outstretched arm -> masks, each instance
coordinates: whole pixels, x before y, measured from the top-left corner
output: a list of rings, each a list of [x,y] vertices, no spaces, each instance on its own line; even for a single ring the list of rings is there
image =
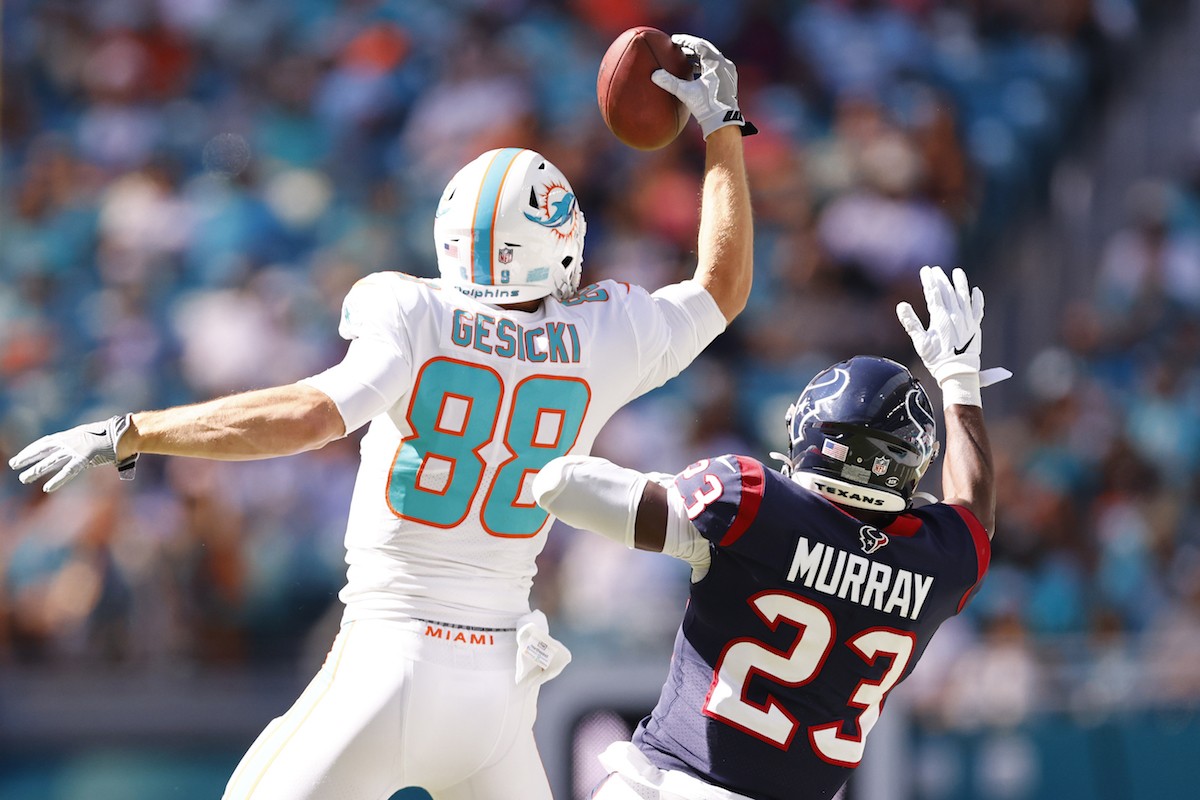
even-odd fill
[[[991,451],[981,406],[954,404],[945,408],[946,442],[942,471],[944,502],[965,507],[971,510],[991,537],[994,533],[995,517],[995,482]]]
[[[711,294],[728,322],[732,322],[746,305],[752,283],[753,261],[753,227],[748,186],[743,158],[742,135],[737,127],[731,126],[716,130],[706,141],[706,165],[697,249],[698,264],[693,278]]]
[[[193,405],[121,415],[45,436],[26,447],[9,461],[11,469],[21,470],[20,479],[26,485],[54,473],[42,488],[48,493],[56,490],[90,467],[115,464],[122,479],[132,479],[139,453],[191,456],[220,460],[249,460],[289,454],[314,449],[346,434],[344,420],[332,399],[318,389],[299,383],[238,394]]]
[[[53,492],[88,468],[114,463],[122,479],[132,479],[139,453],[198,457],[225,461],[262,459],[316,449],[358,428],[393,404],[408,389],[408,367],[405,356],[394,348],[371,338],[353,338],[343,360],[326,371],[293,384],[245,392],[186,406],[124,414],[42,437],[8,461],[11,468],[22,471],[19,480],[28,484],[54,473],[42,490]]]
[[[121,460],[140,453],[200,457],[218,460],[252,460],[292,454],[319,448],[345,434],[344,422],[334,402],[322,392],[305,384],[297,384],[246,392],[191,405],[133,414],[130,427],[117,444],[117,459]]]
[[[535,477],[532,487],[534,498],[541,507],[573,527],[593,531],[631,548],[665,553],[687,561],[692,567],[694,581],[707,572],[710,559],[708,544],[688,519],[681,497],[676,489],[661,484],[651,476],[619,466],[599,457],[585,456],[564,456],[552,460]]]
[[[651,76],[655,83],[681,100],[700,124],[706,143],[706,160],[697,251],[698,264],[693,278],[711,294],[728,323],[738,315],[745,306],[751,286],[753,253],[753,225],[741,138],[758,130],[742,116],[738,105],[736,67],[705,39],[677,33],[671,40],[694,54],[699,63],[699,76],[693,80],[682,80],[665,70],[658,70]]]
[[[979,287],[971,289],[963,269],[954,269],[952,282],[940,267],[923,267],[920,273],[930,320],[928,328],[923,327],[910,303],[900,303],[897,308],[898,318],[913,342],[915,349],[941,389],[946,427],[945,452],[942,471],[944,502],[967,507],[992,536],[995,522],[995,489],[992,456],[981,405],[981,388],[1009,377],[1011,373],[1001,367],[980,372],[980,360],[984,298]]]
[[[655,481],[646,481],[636,513],[634,532],[634,548],[656,552],[663,552],[666,543],[669,512],[668,489]]]

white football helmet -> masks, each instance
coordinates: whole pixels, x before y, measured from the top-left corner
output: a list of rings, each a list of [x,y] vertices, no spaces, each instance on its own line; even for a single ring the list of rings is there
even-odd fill
[[[502,304],[536,299],[551,295],[561,300],[571,298],[578,290],[586,225],[572,188],[561,171],[537,152],[519,147],[487,151],[461,169],[447,184],[435,214],[434,233],[439,271],[444,280],[464,294],[489,303]]]

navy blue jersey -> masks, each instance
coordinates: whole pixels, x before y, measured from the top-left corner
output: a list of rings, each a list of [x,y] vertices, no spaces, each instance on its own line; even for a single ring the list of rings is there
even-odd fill
[[[753,459],[730,455],[693,464],[675,479],[696,529],[711,542],[712,568],[692,589],[662,697],[634,736],[635,743],[658,767],[683,771],[756,800],[822,800],[833,796],[862,758],[867,736],[876,722],[888,691],[909,674],[941,622],[960,611],[987,570],[991,543],[971,511],[939,503],[898,515],[883,529],[872,527]]]

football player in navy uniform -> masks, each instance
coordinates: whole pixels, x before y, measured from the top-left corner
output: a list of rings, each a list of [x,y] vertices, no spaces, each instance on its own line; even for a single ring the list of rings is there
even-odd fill
[[[815,376],[786,414],[790,449],[780,473],[747,456],[725,455],[699,461],[675,476],[645,475],[594,457],[567,456],[551,462],[536,478],[533,491],[540,505],[570,524],[600,533],[631,547],[665,552],[690,562],[693,572],[690,596],[660,701],[629,742],[616,742],[600,758],[610,773],[592,796],[598,800],[824,800],[833,796],[857,767],[889,692],[911,672],[941,622],[963,610],[988,568],[995,499],[992,461],[981,407],[980,388],[1010,375],[1005,369],[979,371],[983,293],[971,289],[963,272],[926,267],[920,272],[931,323],[924,328],[910,304],[900,304],[897,315],[942,392],[947,435],[942,471],[944,501],[916,503],[918,482],[939,451],[933,409],[923,386],[898,362],[862,355],[834,365]]]

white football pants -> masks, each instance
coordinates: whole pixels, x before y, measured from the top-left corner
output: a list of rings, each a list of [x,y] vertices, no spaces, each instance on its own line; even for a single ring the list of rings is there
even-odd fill
[[[511,631],[481,631],[433,623],[384,620],[358,620],[344,624],[321,670],[285,715],[270,722],[244,756],[227,784],[223,800],[386,800],[402,787],[420,786],[436,800],[551,800],[551,793],[532,733],[540,675],[516,683],[516,635]]]
[[[652,764],[646,756],[632,743],[621,741],[612,743],[599,757],[602,765],[610,771],[610,775],[600,783],[591,796],[592,800],[750,800],[744,796],[701,781],[687,774],[672,770],[663,770]]]

